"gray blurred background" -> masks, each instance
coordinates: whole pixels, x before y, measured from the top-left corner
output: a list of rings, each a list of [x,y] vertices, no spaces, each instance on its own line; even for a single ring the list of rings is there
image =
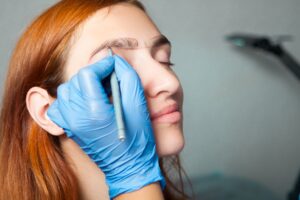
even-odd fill
[[[294,56],[300,60],[300,0],[239,0],[226,0],[222,1],[212,0],[191,0],[187,1],[177,0],[142,0],[153,20],[173,44],[172,61],[176,64],[174,69],[181,80],[185,92],[184,111],[184,125],[186,145],[181,155],[184,167],[190,177],[201,182],[200,191],[211,180],[216,178],[225,186],[236,177],[245,180],[257,183],[268,190],[279,199],[284,199],[293,186],[300,168],[299,144],[300,140],[300,82],[274,57],[262,53],[251,51],[242,51],[233,47],[224,39],[225,35],[238,31],[250,33],[273,35],[287,34],[294,36],[294,40],[284,45]],[[0,75],[3,84],[10,55],[18,38],[28,23],[43,10],[57,1],[54,0],[1,0],[0,15]]]

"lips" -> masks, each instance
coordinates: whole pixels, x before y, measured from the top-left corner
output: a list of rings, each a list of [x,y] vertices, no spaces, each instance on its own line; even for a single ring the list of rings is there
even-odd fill
[[[151,115],[151,119],[152,121],[163,116],[171,113],[172,113],[180,111],[178,110],[179,108],[177,103],[167,106],[159,111]]]

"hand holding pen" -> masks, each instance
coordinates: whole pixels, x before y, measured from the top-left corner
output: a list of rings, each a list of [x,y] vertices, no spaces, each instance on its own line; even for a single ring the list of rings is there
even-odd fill
[[[57,98],[49,108],[47,113],[51,120],[64,129],[67,136],[75,141],[81,148],[98,166],[105,173],[106,181],[109,187],[109,193],[111,198],[123,193],[137,190],[151,183],[159,181],[163,189],[166,184],[160,170],[154,137],[146,100],[141,82],[136,72],[125,60],[115,54],[114,56],[109,56],[99,62],[83,68],[67,82],[59,86],[57,93]],[[124,113],[124,123],[126,127],[126,140],[122,142],[118,138],[118,128],[114,106],[110,102],[101,81],[112,73],[113,69],[120,84],[121,100]]]

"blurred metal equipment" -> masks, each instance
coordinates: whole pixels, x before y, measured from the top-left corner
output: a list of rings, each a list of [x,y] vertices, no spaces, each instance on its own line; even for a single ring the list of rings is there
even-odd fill
[[[262,36],[250,34],[240,33],[236,33],[226,36],[226,40],[236,46],[243,48],[251,48],[264,51],[273,55],[277,57],[300,81],[300,66],[298,62],[287,52],[282,45],[283,42],[292,40],[292,36],[280,36],[276,37]],[[300,173],[294,187],[288,194],[288,200],[300,200]]]
[[[282,45],[283,42],[292,40],[292,36],[286,35],[274,37],[249,34],[241,33],[235,33],[230,35],[226,36],[226,40],[233,44],[234,45],[243,48],[252,48],[256,50],[262,50],[275,56],[298,78],[300,81],[300,66],[298,62],[292,56]]]

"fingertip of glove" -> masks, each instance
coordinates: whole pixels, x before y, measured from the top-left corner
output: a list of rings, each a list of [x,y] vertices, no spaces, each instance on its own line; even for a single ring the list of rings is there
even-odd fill
[[[100,67],[103,68],[101,67],[109,68],[109,69],[114,66],[114,64],[115,60],[113,56],[109,56],[105,57],[104,59],[102,59],[91,65],[90,64],[90,68],[99,67]]]
[[[78,74],[79,74],[79,82],[86,79],[88,80],[92,76],[97,75],[102,79],[106,77],[112,72],[114,68],[114,64],[115,60],[112,56],[109,56],[93,64],[88,66],[81,69],[80,70]]]
[[[125,67],[127,69],[131,69],[132,68],[130,64],[123,58],[117,55],[115,55],[113,56],[115,60],[115,64],[123,64],[121,66]]]
[[[115,61],[114,57],[112,56],[107,56],[107,57],[102,60],[101,60],[98,62],[96,63],[99,63],[107,65],[112,65]]]
[[[115,61],[115,70],[117,74],[118,78],[119,77],[126,72],[136,73],[135,72],[135,71],[131,65],[123,58],[117,55],[112,56],[114,57]]]
[[[63,118],[59,110],[58,106],[58,102],[56,99],[49,107],[46,112],[46,117],[58,126],[62,128],[64,128],[65,127],[65,123]]]
[[[60,113],[58,109],[58,103],[56,99],[49,107],[46,112],[46,116],[52,121],[54,121],[54,118],[61,115],[60,114]]]

